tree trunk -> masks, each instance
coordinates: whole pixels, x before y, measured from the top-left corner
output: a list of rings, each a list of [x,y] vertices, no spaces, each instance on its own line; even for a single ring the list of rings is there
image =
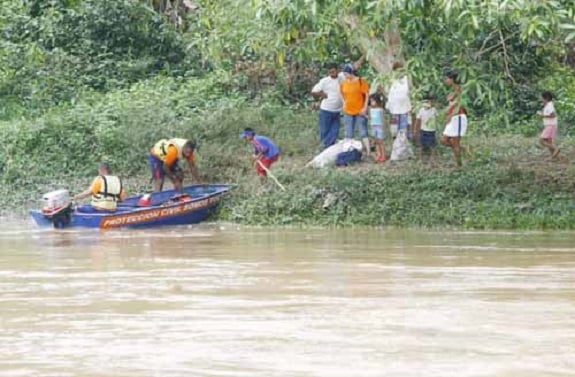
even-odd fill
[[[403,57],[400,33],[394,22],[391,23],[383,35],[383,40],[378,40],[377,38],[369,36],[369,34],[358,26],[361,24],[357,16],[353,15],[346,15],[343,19],[344,24],[348,26],[350,30],[350,37],[353,43],[361,49],[366,55],[370,65],[378,72],[382,74],[389,74],[392,70],[393,61],[398,61],[405,62]]]
[[[163,14],[169,17],[172,22],[180,27],[182,23],[182,16],[188,12],[197,10],[198,6],[191,0],[152,0],[152,6],[158,13]]]

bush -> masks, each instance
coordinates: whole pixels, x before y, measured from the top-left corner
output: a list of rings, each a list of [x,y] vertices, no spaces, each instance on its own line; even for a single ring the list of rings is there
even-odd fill
[[[119,171],[128,176],[143,173],[147,168],[146,155],[151,146],[160,138],[181,137],[194,139],[198,144],[199,159],[207,160],[219,170],[233,169],[239,153],[244,154],[245,145],[238,137],[240,130],[248,125],[261,132],[281,140],[286,154],[301,154],[309,151],[301,140],[309,140],[308,145],[312,144],[315,137],[315,128],[307,126],[316,122],[307,112],[294,113],[291,109],[271,104],[259,105],[248,102],[244,96],[230,92],[233,82],[228,75],[215,72],[203,79],[188,80],[161,77],[138,83],[127,89],[122,89],[106,94],[88,93],[73,106],[61,109],[56,108],[33,120],[22,120],[0,123],[0,131],[4,141],[4,147],[0,152],[2,183],[12,183],[30,177],[65,176],[69,175],[84,176],[93,174],[95,164],[101,160],[107,160]],[[226,175],[215,173],[213,179]]]
[[[160,73],[178,76],[191,72],[200,72],[200,60],[194,50],[188,49],[181,34],[170,25],[168,21],[141,2],[128,0],[83,0],[85,1],[30,2],[27,6],[12,4],[0,10],[0,18],[7,22],[0,22],[0,31],[4,37],[0,43],[0,62],[3,68],[0,78],[0,93],[14,100],[0,103],[0,114],[5,120],[17,115],[37,116],[40,110],[75,101],[86,88],[103,91],[120,88]]]

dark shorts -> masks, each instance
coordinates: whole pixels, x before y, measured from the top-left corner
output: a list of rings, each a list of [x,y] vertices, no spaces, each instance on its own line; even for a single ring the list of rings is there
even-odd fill
[[[158,158],[149,152],[148,156],[149,164],[152,174],[153,179],[158,180],[163,180],[165,176],[163,165],[164,165],[163,161]],[[170,169],[171,172],[175,174],[180,170],[176,162]]]
[[[435,147],[437,143],[436,138],[436,132],[434,131],[425,131],[421,130],[420,133],[420,143],[422,147]]]

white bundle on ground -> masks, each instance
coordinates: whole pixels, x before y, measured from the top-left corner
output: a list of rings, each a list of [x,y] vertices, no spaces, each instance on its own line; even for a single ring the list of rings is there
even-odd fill
[[[334,166],[338,155],[343,152],[347,152],[353,149],[362,150],[362,142],[352,139],[344,139],[329,147],[324,150],[319,154],[315,156],[313,160],[309,162],[306,166],[310,166],[316,168],[322,168],[330,166]]]
[[[414,153],[409,143],[407,136],[406,130],[400,130],[397,135],[393,143],[391,156],[390,159],[392,161],[399,161],[408,159],[414,156]]]

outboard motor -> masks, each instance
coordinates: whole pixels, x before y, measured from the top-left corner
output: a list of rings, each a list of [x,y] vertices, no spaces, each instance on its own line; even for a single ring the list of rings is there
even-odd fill
[[[56,191],[50,192],[44,195],[42,199],[44,204],[42,207],[42,213],[44,217],[52,222],[55,228],[63,228],[69,225],[71,220],[71,214],[73,209],[68,190],[58,190]]]

